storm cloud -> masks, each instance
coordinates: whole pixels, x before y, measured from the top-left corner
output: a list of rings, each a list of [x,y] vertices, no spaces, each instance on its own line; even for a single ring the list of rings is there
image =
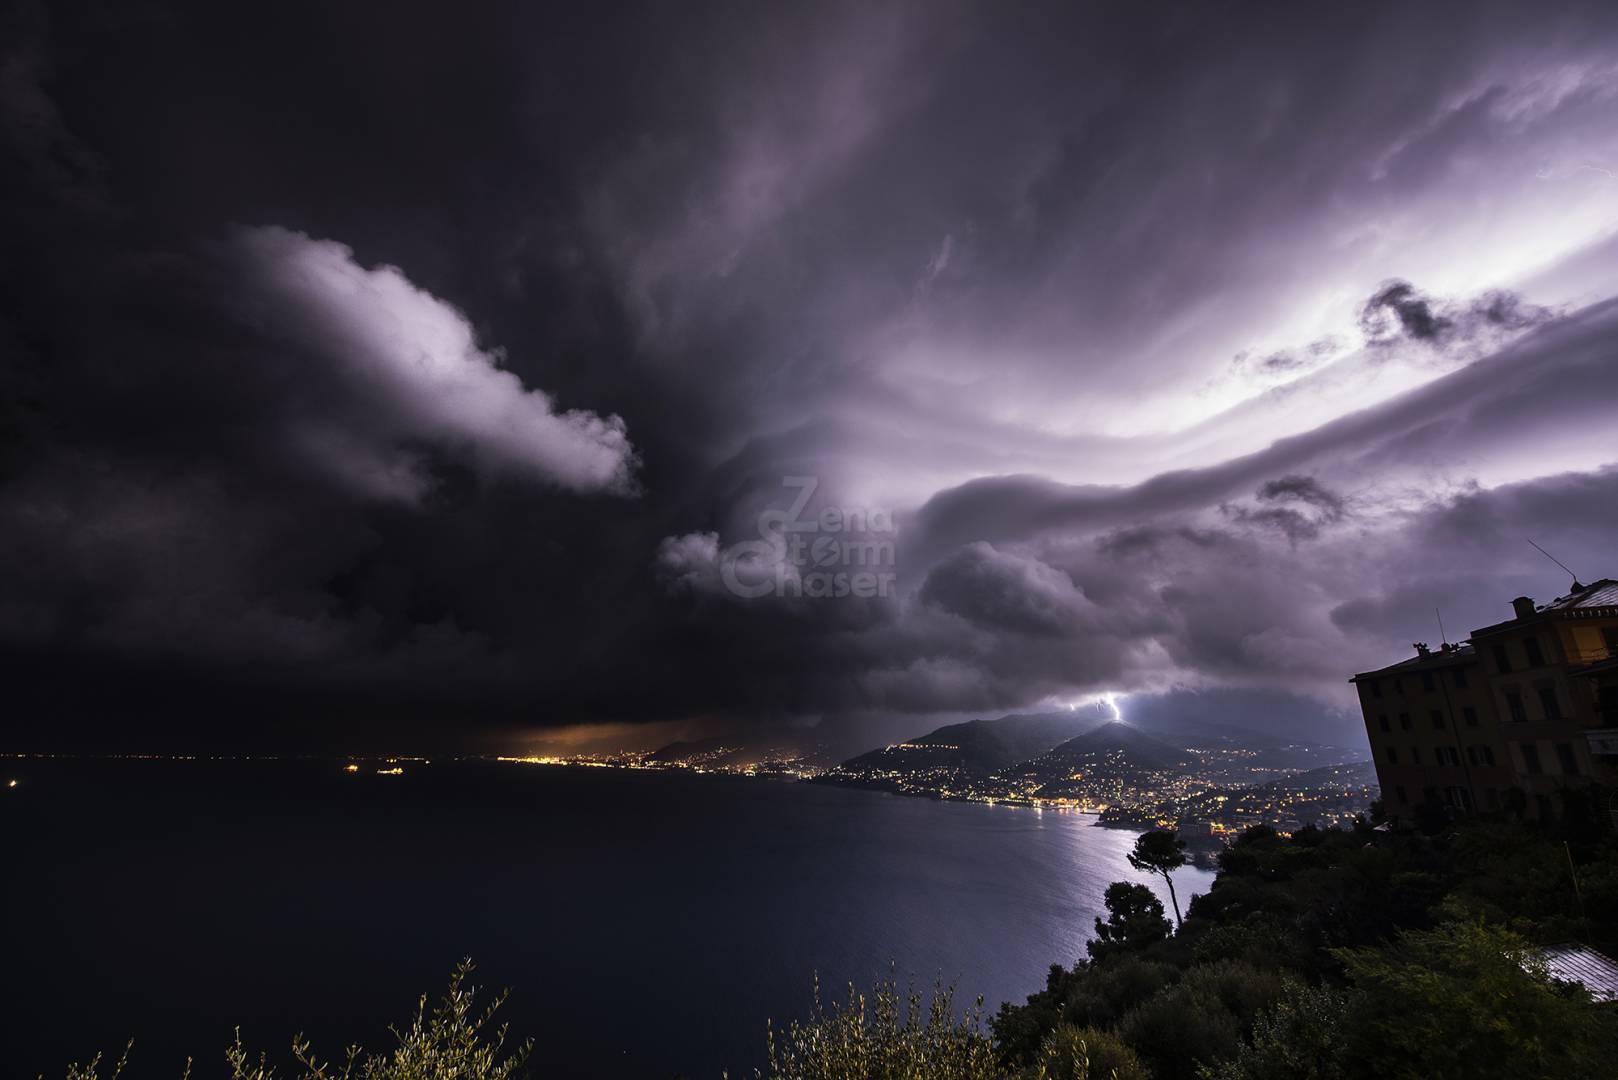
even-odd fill
[[[1353,706],[1342,679],[1430,637],[1436,607],[1454,635],[1497,618],[1505,596],[1552,596],[1567,581],[1523,541],[1529,536],[1592,579],[1612,566],[1618,447],[1618,11],[1606,4],[1140,10],[1112,6],[629,4],[608,15],[551,6],[280,5],[253,18],[182,0],[118,13],[20,6],[0,46],[0,219],[7,231],[0,327],[0,638],[40,745],[65,732],[145,731],[259,740],[292,728],[315,740],[351,727],[423,738],[530,729],[700,731],[823,726],[878,742],[938,719],[1130,693],[1161,703],[1232,693],[1315,724]],[[872,513],[893,521],[891,592],[821,597],[732,588],[724,568],[799,584],[869,545]]]
[[[301,395],[298,413],[288,418],[292,443],[368,495],[415,501],[429,484],[408,448],[423,441],[466,452],[481,466],[534,477],[572,490],[632,493],[634,458],[622,419],[581,410],[557,411],[550,397],[501,368],[501,352],[479,348],[465,316],[443,301],[415,287],[399,269],[387,266],[369,269],[356,265],[350,248],[272,226],[234,229],[228,244],[245,266],[241,303],[261,332],[311,354],[329,371],[309,373],[316,382],[329,376],[352,397],[339,417],[318,416],[322,393]]]

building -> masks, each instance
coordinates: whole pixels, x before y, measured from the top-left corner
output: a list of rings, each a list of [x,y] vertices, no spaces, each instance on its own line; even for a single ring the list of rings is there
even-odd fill
[[[1605,1004],[1618,1003],[1618,962],[1598,951],[1578,944],[1564,944],[1536,950],[1539,958],[1543,960],[1551,977],[1558,980],[1582,985],[1595,1001]]]
[[[1435,802],[1460,813],[1514,808],[1538,817],[1554,813],[1559,792],[1568,787],[1618,781],[1618,581],[1607,579],[1586,587],[1576,583],[1568,595],[1541,606],[1525,596],[1512,600],[1513,618],[1474,631],[1468,643],[1432,649],[1417,643],[1416,655],[1392,666],[1354,675],[1387,814],[1406,818],[1422,803]]]

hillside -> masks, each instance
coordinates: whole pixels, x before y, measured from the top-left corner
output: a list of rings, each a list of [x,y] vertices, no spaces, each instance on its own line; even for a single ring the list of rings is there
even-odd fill
[[[1114,760],[1138,769],[1163,770],[1183,767],[1192,758],[1182,746],[1147,733],[1136,726],[1120,721],[1115,721],[1060,744],[1036,760],[1066,763],[1082,763]]]
[[[994,720],[980,720],[945,726],[919,736],[847,760],[827,779],[835,781],[907,786],[921,782],[943,784],[987,777],[1106,724],[1109,717],[1099,710],[1063,711],[1053,713],[1008,715]]]

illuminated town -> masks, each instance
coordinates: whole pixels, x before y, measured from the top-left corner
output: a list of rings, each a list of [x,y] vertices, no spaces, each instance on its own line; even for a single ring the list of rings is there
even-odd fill
[[[499,757],[503,762],[546,766],[685,771],[690,773],[775,778],[876,789],[904,795],[1092,814],[1103,824],[1134,828],[1155,825],[1176,827],[1191,838],[1220,838],[1261,823],[1287,833],[1311,824],[1324,828],[1368,817],[1379,794],[1372,765],[1345,751],[1303,743],[1256,749],[1212,742],[1199,747],[1181,747],[1137,733],[1129,746],[1073,751],[1078,739],[1002,768],[986,770],[963,758],[963,746],[926,737],[894,744],[828,768],[803,751],[750,752],[739,742],[712,741],[671,752],[667,749],[597,754]],[[1115,722],[1083,738],[1135,731]],[[982,722],[990,728],[1007,720]]]

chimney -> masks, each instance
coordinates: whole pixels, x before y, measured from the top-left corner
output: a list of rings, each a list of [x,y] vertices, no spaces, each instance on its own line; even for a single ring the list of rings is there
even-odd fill
[[[1430,651],[1428,644],[1425,642],[1418,642],[1413,644],[1418,656],[1425,657],[1429,655]]]
[[[1525,596],[1520,596],[1511,600],[1516,619],[1522,619],[1531,618],[1535,613],[1535,604],[1532,598]]]

